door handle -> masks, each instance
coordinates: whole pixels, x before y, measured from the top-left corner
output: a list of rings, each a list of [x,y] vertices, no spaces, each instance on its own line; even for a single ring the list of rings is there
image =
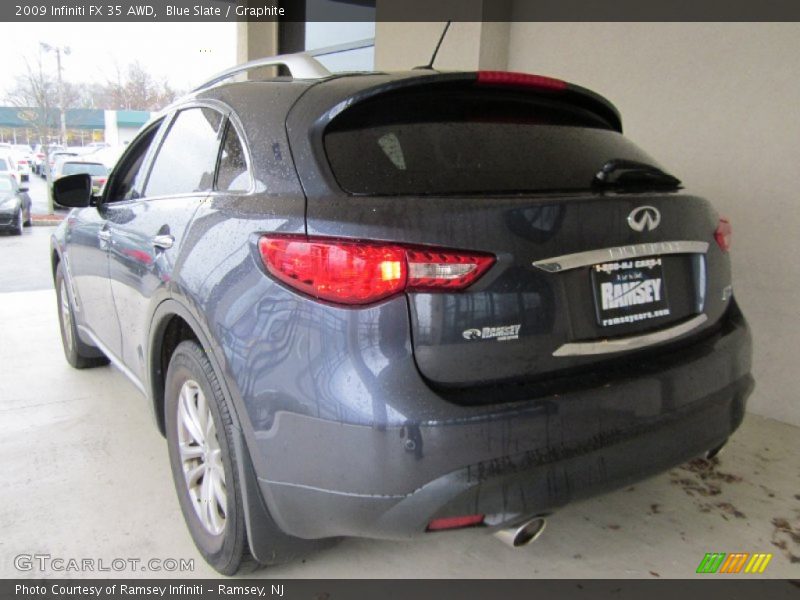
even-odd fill
[[[174,243],[175,239],[172,235],[157,235],[152,238],[151,242],[154,247],[162,249],[168,249],[172,247]]]
[[[106,230],[102,230],[98,231],[97,236],[100,240],[107,242],[111,241],[112,237],[112,233],[110,231]]]

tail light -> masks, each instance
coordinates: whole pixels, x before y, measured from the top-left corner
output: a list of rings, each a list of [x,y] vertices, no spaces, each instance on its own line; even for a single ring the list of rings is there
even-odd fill
[[[270,274],[291,287],[316,298],[347,305],[362,305],[371,303],[405,291],[455,291],[464,289],[473,283],[489,269],[496,259],[491,255],[440,249],[431,249],[378,242],[352,241],[296,236],[264,236],[259,241],[259,250],[265,266]]]
[[[485,515],[481,514],[477,514],[475,515],[471,515],[451,517],[442,518],[433,520],[428,524],[427,531],[437,531],[461,528],[479,525],[483,523]]]
[[[499,71],[478,71],[476,83],[479,85],[498,86],[521,87],[528,87],[542,90],[557,91],[564,91],[567,87],[567,83],[561,80],[544,76],[523,73]]]
[[[714,234],[715,240],[723,252],[728,252],[730,249],[732,241],[732,227],[729,220],[725,218],[720,218],[717,228]]]

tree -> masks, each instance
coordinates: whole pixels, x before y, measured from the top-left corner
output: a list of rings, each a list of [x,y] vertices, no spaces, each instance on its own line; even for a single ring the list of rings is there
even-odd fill
[[[23,109],[17,115],[29,124],[36,131],[37,137],[45,143],[49,140],[51,120],[53,116],[52,112],[58,108],[58,95],[57,86],[53,77],[47,75],[44,69],[40,58],[32,65],[29,59],[24,58],[25,72],[16,78],[15,85],[7,95],[7,100],[11,105]]]
[[[128,65],[126,73],[117,65],[114,79],[109,80],[102,86],[92,90],[93,105],[97,108],[143,110],[152,111],[159,110],[174,100],[179,94],[164,81],[157,81],[138,61]]]

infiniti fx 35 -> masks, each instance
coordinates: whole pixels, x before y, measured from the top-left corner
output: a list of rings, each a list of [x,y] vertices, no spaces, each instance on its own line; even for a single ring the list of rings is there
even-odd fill
[[[512,543],[524,543],[541,529],[525,527],[568,502],[649,476],[723,445],[742,420],[751,387],[751,336],[731,290],[729,223],[626,137],[616,108],[594,92],[555,79],[508,72],[411,72],[330,75],[306,60],[292,77],[238,81],[218,77],[168,108],[146,125],[121,158],[99,198],[92,195],[89,175],[68,176],[55,183],[56,201],[74,208],[52,237],[51,255],[65,357],[77,369],[113,362],[146,397],[165,438],[180,506],[198,550],[215,569],[231,575],[247,562],[277,565],[342,536],[402,539],[468,526],[495,532],[517,529]]]

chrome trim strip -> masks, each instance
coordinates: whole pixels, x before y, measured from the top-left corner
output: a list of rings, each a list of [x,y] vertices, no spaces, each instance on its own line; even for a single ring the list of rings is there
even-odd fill
[[[646,256],[672,254],[706,254],[709,246],[708,242],[692,241],[664,241],[606,248],[587,251],[554,257],[533,262],[533,266],[548,272],[554,273],[601,263],[628,259]]]
[[[97,338],[91,330],[83,325],[79,325],[78,329],[91,339],[92,343],[103,352],[113,365],[125,375],[143,395],[147,396],[144,385],[133,373],[133,372],[124,365],[121,360],[117,357],[101,342]]]
[[[708,317],[704,314],[700,314],[675,326],[648,334],[615,339],[607,339],[590,342],[566,343],[552,353],[555,357],[578,356],[584,356],[619,352],[636,349],[670,340],[685,334],[707,321]]]

